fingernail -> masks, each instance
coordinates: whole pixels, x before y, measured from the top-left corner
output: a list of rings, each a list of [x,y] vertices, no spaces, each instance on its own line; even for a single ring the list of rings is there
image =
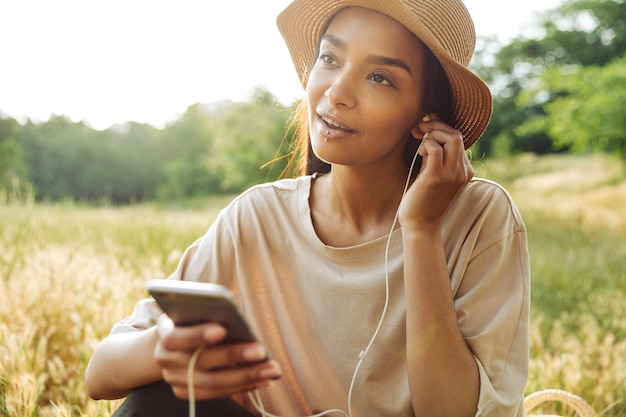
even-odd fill
[[[265,350],[262,346],[258,345],[255,345],[248,347],[244,350],[242,354],[244,360],[252,362],[257,361],[261,361],[267,357]]]
[[[274,364],[270,367],[264,368],[259,371],[259,378],[264,379],[278,379],[281,375],[280,369],[278,369]]]
[[[426,114],[423,118],[422,120],[425,122],[427,122],[431,121],[431,120],[428,114]]]
[[[212,342],[222,340],[226,335],[227,331],[221,326],[210,324],[204,331],[204,339]]]

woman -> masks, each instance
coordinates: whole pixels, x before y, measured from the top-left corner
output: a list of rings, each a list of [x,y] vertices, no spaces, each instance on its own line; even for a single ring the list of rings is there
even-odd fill
[[[296,0],[279,16],[278,23],[306,91],[306,122],[301,130],[300,152],[307,175],[251,188],[223,210],[206,235],[189,247],[172,279],[218,282],[230,288],[263,344],[219,345],[227,330],[214,323],[178,329],[150,300],[139,301],[134,314],[117,324],[110,335],[96,348],[85,377],[93,398],[120,398],[136,387],[164,380],[181,400],[190,397],[186,374],[192,353],[205,346],[195,365],[193,394],[201,400],[232,397],[250,411],[256,411],[250,399],[240,393],[259,388],[263,408],[274,415],[299,416],[337,408],[356,416],[520,416],[527,374],[529,341],[529,272],[525,227],[509,195],[495,183],[473,178],[474,171],[464,151],[480,137],[490,119],[491,97],[485,84],[467,68],[474,46],[473,26],[464,5],[457,0]],[[420,167],[411,171],[411,162],[419,146]]]

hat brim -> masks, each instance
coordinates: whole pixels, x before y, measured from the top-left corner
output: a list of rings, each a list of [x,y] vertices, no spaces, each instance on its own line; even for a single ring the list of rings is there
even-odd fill
[[[432,52],[441,64],[447,76],[451,88],[455,120],[455,128],[462,133],[466,150],[473,145],[481,136],[489,123],[492,111],[492,98],[489,88],[482,79],[468,69],[475,42],[475,34],[473,24],[465,6],[459,0],[412,0],[412,6],[401,0],[295,0],[277,17],[277,25],[286,43],[302,85],[306,89],[309,75],[315,61],[319,40],[329,19],[342,9],[350,6],[367,8],[384,14],[398,21],[418,37]],[[451,37],[446,33],[461,27],[466,36],[457,36],[457,43],[446,43]]]

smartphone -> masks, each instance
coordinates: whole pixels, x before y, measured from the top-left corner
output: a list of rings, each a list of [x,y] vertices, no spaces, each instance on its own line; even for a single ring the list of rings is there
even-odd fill
[[[224,343],[236,343],[257,341],[247,322],[234,303],[232,293],[224,286],[212,283],[160,279],[148,281],[147,288],[149,293],[176,325],[184,326],[208,322],[216,322],[225,326],[228,333]]]

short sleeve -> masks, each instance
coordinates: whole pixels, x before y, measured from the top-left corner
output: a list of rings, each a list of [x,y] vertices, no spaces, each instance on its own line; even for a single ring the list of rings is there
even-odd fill
[[[465,269],[455,293],[455,306],[460,327],[467,343],[474,355],[480,375],[480,392],[477,416],[517,417],[523,415],[523,397],[528,376],[529,350],[529,335],[530,273],[526,231],[520,215],[507,193],[495,185],[489,194],[489,203],[485,204],[468,237],[465,244],[471,247]]]

